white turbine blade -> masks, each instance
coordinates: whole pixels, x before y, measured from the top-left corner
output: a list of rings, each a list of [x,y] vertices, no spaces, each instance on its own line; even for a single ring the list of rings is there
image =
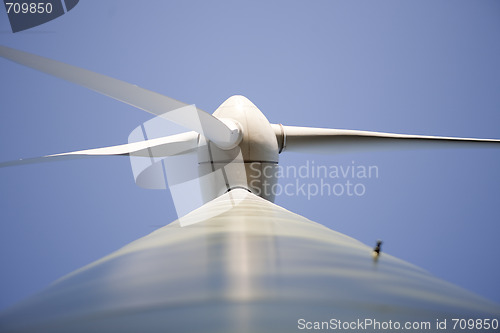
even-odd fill
[[[17,63],[37,70],[82,86],[133,106],[155,115],[161,116],[184,127],[202,134],[221,148],[231,148],[239,138],[239,130],[231,129],[224,123],[210,114],[200,109],[193,108],[193,110],[185,109],[174,111],[187,106],[187,104],[174,99],[120,80],[57,61],[0,45],[0,56]]]
[[[327,154],[331,153],[360,151],[424,148],[449,148],[456,147],[460,148],[473,147],[489,147],[500,148],[500,140],[496,139],[485,139],[431,136],[400,134],[367,131],[353,130],[285,126],[273,124],[272,126],[275,131],[280,147],[280,151]]]
[[[123,155],[128,156],[159,157],[172,156],[188,152],[196,149],[198,141],[199,134],[195,132],[189,132],[181,134],[155,139],[137,142],[114,146],[92,149],[56,154],[39,157],[23,159],[0,163],[0,168],[4,167],[21,165],[62,160],[103,156],[108,156]]]

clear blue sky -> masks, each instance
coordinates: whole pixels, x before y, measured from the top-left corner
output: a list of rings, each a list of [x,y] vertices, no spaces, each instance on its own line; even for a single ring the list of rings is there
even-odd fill
[[[213,112],[220,103],[233,94],[244,94],[261,109],[271,122],[292,125],[356,129],[416,134],[500,138],[500,1],[168,1],[81,1],[72,11],[51,22],[24,32],[11,34],[4,8],[0,9],[0,44],[63,61],[133,83]],[[500,241],[500,149],[450,149],[444,150],[355,153],[326,156],[281,154],[281,165],[302,165],[308,161],[317,165],[376,165],[380,177],[361,181],[367,190],[364,196],[316,196],[310,200],[302,196],[279,196],[277,204],[373,246],[378,238],[384,240],[383,251],[417,265],[446,280],[500,303]],[[168,192],[139,189],[134,183],[128,158],[117,157],[40,164],[0,170],[0,310],[37,292],[56,279],[99,258],[177,218]],[[0,59],[0,157],[1,161],[125,143],[130,131],[151,117],[146,113],[80,87]]]

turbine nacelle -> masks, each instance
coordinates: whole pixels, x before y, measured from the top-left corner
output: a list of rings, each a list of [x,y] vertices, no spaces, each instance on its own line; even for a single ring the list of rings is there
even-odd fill
[[[236,126],[240,131],[240,141],[236,146],[230,149],[223,149],[213,142],[201,140],[198,151],[199,163],[199,175],[201,180],[206,175],[214,172],[218,174],[207,181],[201,181],[201,188],[205,201],[209,201],[235,188],[243,188],[268,200],[274,201],[274,194],[263,192],[263,186],[271,186],[277,182],[277,178],[264,177],[263,169],[276,168],[279,161],[279,151],[275,133],[270,123],[261,111],[249,100],[245,96],[236,95],[229,98],[220,105],[212,115],[222,121],[231,128]]]

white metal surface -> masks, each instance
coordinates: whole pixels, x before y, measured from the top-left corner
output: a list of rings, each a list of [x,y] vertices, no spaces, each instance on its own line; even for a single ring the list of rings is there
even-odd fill
[[[0,45],[0,56],[17,63],[37,70],[82,86],[112,98],[128,104],[155,115],[160,116],[184,127],[202,134],[222,147],[233,147],[240,137],[240,133],[230,128],[225,124],[210,114],[202,110],[164,95],[139,87],[135,85],[78,67],[4,46]]]
[[[217,170],[222,170],[220,177],[212,177],[201,183],[201,190],[205,197],[205,203],[234,188],[245,188],[270,201],[274,201],[275,197],[273,193],[263,191],[262,187],[266,181],[266,185],[271,186],[277,182],[277,178],[273,176],[265,177],[268,173],[274,176],[275,172],[268,172],[264,173],[264,169],[275,170],[279,160],[278,146],[275,134],[269,122],[263,113],[249,100],[245,96],[236,95],[230,97],[220,105],[214,113],[214,116],[227,122],[234,122],[241,130],[242,138],[238,145],[232,149],[222,149],[210,142],[200,145],[198,152],[199,172],[200,178]]]
[[[195,132],[188,132],[149,140],[113,146],[91,149],[55,154],[0,163],[0,168],[3,167],[37,163],[70,159],[105,156],[124,155],[139,157],[162,157],[174,155],[191,151],[197,148],[199,134]]]
[[[176,221],[57,281],[43,292],[1,313],[0,318],[0,332],[289,332],[298,331],[298,320],[327,321],[333,318],[344,321],[371,318],[380,321],[429,321],[434,329],[437,320],[456,318],[500,318],[500,306],[444,281],[437,279],[425,271],[385,253],[375,262],[372,257],[372,249],[358,241],[304,218],[243,190],[233,190],[188,215],[191,225],[182,228]]]
[[[418,148],[428,149],[443,148],[478,148],[483,147],[500,148],[500,140],[494,139],[466,138],[401,134],[367,131],[323,128],[317,128],[293,126],[285,126],[278,124],[271,124],[272,127],[278,140],[280,151],[306,153],[332,154],[345,152],[393,150],[400,149],[408,150]]]

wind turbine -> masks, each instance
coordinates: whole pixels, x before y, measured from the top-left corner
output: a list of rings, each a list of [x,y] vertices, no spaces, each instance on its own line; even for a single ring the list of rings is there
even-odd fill
[[[172,191],[196,180],[203,206],[191,211],[178,210],[179,219],[105,257],[58,280],[41,293],[0,313],[0,331],[5,332],[104,332],[111,331],[134,332],[191,332],[198,330],[213,332],[274,332],[317,329],[344,329],[374,331],[397,329],[443,330],[443,326],[469,325],[498,329],[500,306],[433,276],[419,268],[384,253],[372,256],[373,248],[273,204],[274,194],[265,190],[278,181],[275,171],[281,152],[333,153],[341,151],[447,146],[479,146],[500,147],[500,140],[410,135],[363,131],[299,127],[270,123],[261,111],[244,96],[231,96],[212,115],[195,107],[125,82],[46,58],[1,46],[0,55],[4,58],[80,85],[131,105],[186,128],[184,132],[156,138],[149,137],[150,128],[156,128],[156,122],[139,127],[131,135],[129,144],[84,150],[0,163],[3,167],[73,158],[118,155],[130,156],[136,182],[139,186],[155,188],[168,185]],[[173,200],[185,201],[194,194],[192,185],[188,191],[180,190]]]

